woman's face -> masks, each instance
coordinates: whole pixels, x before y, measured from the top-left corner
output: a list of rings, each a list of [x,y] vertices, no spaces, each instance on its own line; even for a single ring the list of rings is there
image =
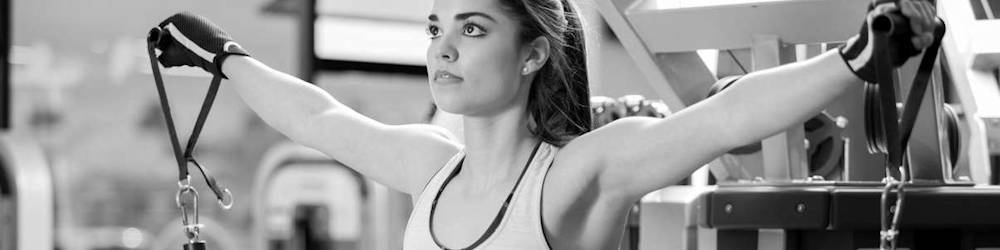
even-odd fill
[[[522,84],[523,78],[521,72],[527,52],[518,38],[519,29],[518,22],[507,15],[495,0],[436,0],[428,18],[427,33],[432,41],[427,50],[427,64],[431,93],[436,103],[442,110],[452,113],[467,115],[487,115],[502,111],[511,107],[519,100],[527,100],[518,96],[527,94],[528,84]]]

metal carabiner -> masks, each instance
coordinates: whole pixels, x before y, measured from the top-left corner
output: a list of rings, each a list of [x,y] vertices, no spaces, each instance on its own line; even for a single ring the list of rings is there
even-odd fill
[[[215,195],[220,208],[227,210],[231,209],[234,203],[234,198],[231,192],[226,188],[221,187],[216,179],[209,174],[208,174],[206,169],[193,157],[188,156],[187,162],[194,164],[202,174],[206,181],[206,182],[210,189]]]
[[[200,233],[200,229],[204,226],[199,223],[198,202],[198,192],[193,186],[187,185],[182,185],[178,190],[175,197],[175,201],[177,206],[181,212],[182,225],[184,229],[185,235],[188,239],[189,243],[197,242]],[[185,199],[186,196],[189,199]]]
[[[232,194],[229,189],[223,189],[223,195],[217,199],[219,205],[222,209],[227,210],[231,209],[234,203],[234,198]]]

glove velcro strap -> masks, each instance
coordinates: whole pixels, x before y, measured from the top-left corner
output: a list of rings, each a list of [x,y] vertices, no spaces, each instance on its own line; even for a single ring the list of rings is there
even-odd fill
[[[875,82],[876,80],[875,70],[871,60],[874,49],[868,36],[867,28],[867,24],[865,24],[860,35],[853,37],[846,43],[839,48],[840,53],[842,58],[847,65],[857,77],[867,82]]]

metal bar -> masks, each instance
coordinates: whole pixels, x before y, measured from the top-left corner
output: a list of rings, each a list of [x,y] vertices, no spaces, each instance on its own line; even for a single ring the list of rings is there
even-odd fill
[[[315,66],[316,61],[315,46],[315,21],[317,20],[316,5],[316,0],[305,0],[305,3],[300,10],[299,20],[300,34],[300,54],[299,58],[300,62],[300,70],[299,77],[305,81],[313,83],[316,71]]]
[[[992,156],[991,159],[990,166],[991,172],[989,184],[994,185],[1000,185],[1000,156]]]
[[[981,0],[982,5],[987,19],[996,19],[993,8],[992,8],[989,0]]]
[[[425,66],[421,66],[397,64],[393,64],[366,62],[326,59],[315,59],[313,66],[315,71],[360,71],[384,73],[395,73],[427,77],[427,71]]]
[[[840,41],[856,33],[864,17],[866,7],[870,0],[784,0],[778,1],[755,2],[706,7],[684,8],[662,8],[656,4],[637,5],[627,10],[628,22],[635,33],[640,35],[648,50],[653,53],[687,51],[702,49],[732,49],[749,47],[753,42],[752,35],[765,34],[780,36],[783,41],[793,44],[803,44],[836,41]],[[707,1],[688,1],[692,2],[709,2]]]
[[[0,131],[6,130],[10,128],[10,116],[12,100],[10,83],[9,50],[11,46],[11,23],[13,20],[10,9],[11,5],[9,0],[0,0]]]
[[[979,1],[938,1],[938,14],[946,19],[949,30],[942,41],[942,53],[948,58],[946,67],[953,82],[960,83],[952,86],[971,126],[967,126],[969,134],[967,144],[967,159],[972,179],[976,184],[988,184],[991,180],[990,157],[998,152],[989,148],[991,128],[987,126],[992,119],[1000,119],[1000,86],[995,71],[999,64],[997,58],[1000,53],[1000,39],[979,34],[988,34],[1000,28],[1000,22],[976,20],[974,3]]]
[[[672,112],[676,112],[686,107],[683,101],[678,95],[671,83],[654,60],[652,50],[648,49],[649,44],[646,44],[633,27],[630,20],[625,16],[626,6],[638,2],[633,0],[600,0],[596,2],[597,8],[601,15],[620,40],[622,45],[633,60],[639,69],[647,79],[647,84],[655,91],[659,98],[663,99]]]
[[[758,249],[758,234],[756,230],[717,230],[717,250],[733,250],[738,249],[742,250],[753,249]]]
[[[705,98],[709,90],[709,88],[717,79],[708,68],[696,52],[693,51],[689,52],[681,52],[661,53],[653,55],[654,61],[660,69],[677,96],[683,101],[683,104],[689,106]],[[678,110],[671,110],[675,112]]]

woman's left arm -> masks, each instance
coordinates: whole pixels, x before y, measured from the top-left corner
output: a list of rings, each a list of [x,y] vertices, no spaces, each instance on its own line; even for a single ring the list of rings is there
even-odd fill
[[[578,143],[567,144],[567,151],[578,145],[582,153],[596,158],[596,174],[601,186],[629,198],[638,198],[647,193],[679,181],[712,159],[733,148],[757,141],[804,121],[817,113],[851,86],[861,84],[859,67],[851,64],[849,55],[831,51],[808,60],[759,71],[747,75],[722,92],[678,112],[665,119],[645,118],[627,118],[618,120],[577,139]],[[902,0],[899,9],[913,21],[915,34],[911,42],[917,50],[928,45],[927,34],[933,29],[922,26],[933,26],[934,14],[907,0]],[[887,7],[880,5],[873,11],[878,13],[896,10],[895,5]],[[862,40],[865,34],[861,34],[862,39],[854,38],[848,42],[848,47]],[[593,150],[580,148],[600,148]]]
[[[649,192],[680,181],[699,167],[730,149],[756,141],[783,130],[792,125],[804,121],[819,112],[824,106],[842,93],[850,86],[862,83],[848,68],[836,52],[823,54],[807,61],[755,72],[745,76],[732,86],[712,97],[699,102],[664,119],[641,117],[622,118],[575,140],[565,149],[573,150],[574,146],[601,145],[592,155],[598,158],[600,162],[593,165],[600,168],[596,174],[603,187],[612,187],[620,194],[635,198]]]

